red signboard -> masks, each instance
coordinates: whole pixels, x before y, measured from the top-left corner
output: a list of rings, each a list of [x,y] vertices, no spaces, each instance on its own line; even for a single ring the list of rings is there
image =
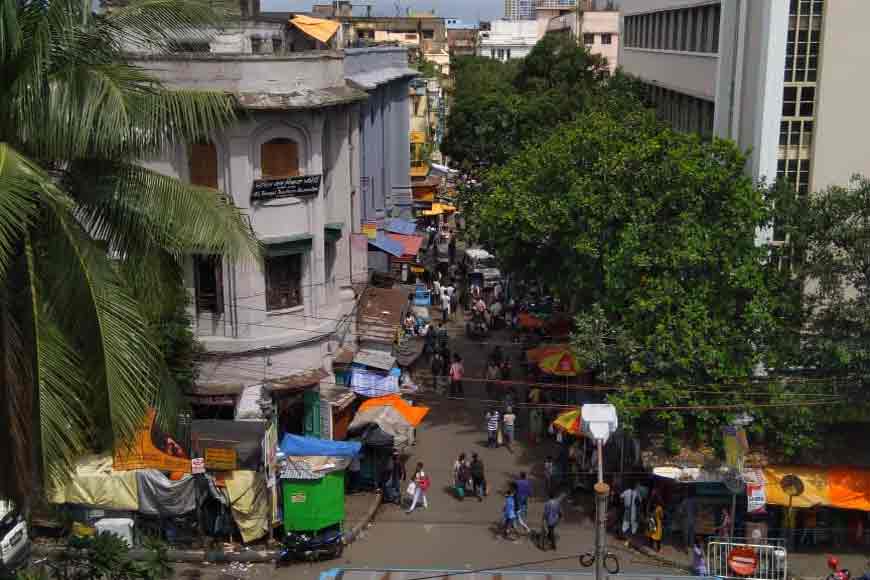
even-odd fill
[[[742,576],[749,576],[756,571],[758,564],[758,557],[754,549],[744,546],[740,546],[732,549],[728,554],[727,561],[729,568],[736,574]]]

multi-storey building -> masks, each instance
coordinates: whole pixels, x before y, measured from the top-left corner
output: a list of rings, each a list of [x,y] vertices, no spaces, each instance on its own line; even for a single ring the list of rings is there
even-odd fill
[[[569,34],[584,44],[590,53],[599,55],[607,59],[611,74],[618,67],[619,51],[619,27],[620,15],[611,4],[598,3],[588,0],[583,1],[578,9],[571,0],[538,0],[537,15],[539,34]]]
[[[190,312],[195,332],[205,351],[192,402],[207,405],[237,400],[245,390],[268,384],[272,390],[300,395],[281,404],[300,404],[299,411],[282,410],[284,421],[305,417],[305,433],[329,437],[320,424],[321,393],[333,387],[332,362],[340,347],[352,344],[356,337],[354,310],[359,297],[357,284],[368,280],[368,239],[360,234],[363,221],[376,221],[394,215],[411,215],[408,81],[417,73],[408,67],[408,52],[403,47],[377,47],[337,50],[320,41],[304,45],[286,20],[279,26],[251,18],[231,30],[218,33],[209,45],[195,52],[166,55],[134,55],[135,61],[173,87],[219,90],[233,95],[243,113],[235,124],[214,135],[208,142],[180,144],[162,158],[146,162],[157,171],[225,192],[248,218],[252,230],[263,246],[264,260],[234,263],[217,256],[192,256],[187,263],[186,283],[191,297]],[[252,33],[262,40],[267,30],[269,53],[253,53]]]
[[[733,139],[750,154],[749,173],[759,179],[787,178],[802,194],[847,181],[853,173],[870,173],[870,161],[858,140],[867,121],[862,104],[870,46],[862,40],[861,24],[870,21],[870,4],[861,0],[730,0],[708,1],[684,0],[623,0],[620,4],[622,11],[620,66],[648,83],[659,114],[681,129]]]
[[[535,12],[536,4],[536,0],[504,0],[504,20],[534,20],[536,16]]]

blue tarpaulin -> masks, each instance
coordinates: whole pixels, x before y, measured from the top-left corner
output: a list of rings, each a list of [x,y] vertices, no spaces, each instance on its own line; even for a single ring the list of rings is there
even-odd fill
[[[416,231],[416,226],[415,222],[398,218],[391,218],[387,220],[385,228],[388,232],[405,235],[413,235]]]
[[[396,257],[402,257],[404,249],[402,244],[390,238],[382,231],[378,231],[376,239],[373,240],[369,239],[369,244],[383,251]]]
[[[399,392],[399,377],[392,372],[387,376],[357,368],[352,368],[351,389],[357,394],[368,397],[377,397]]]
[[[279,446],[280,451],[287,456],[317,456],[340,457],[353,457],[359,454],[360,450],[361,444],[357,442],[345,442],[326,440],[290,434],[285,434]]]

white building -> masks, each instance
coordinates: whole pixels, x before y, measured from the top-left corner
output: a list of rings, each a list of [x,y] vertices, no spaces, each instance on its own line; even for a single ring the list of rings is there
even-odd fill
[[[178,146],[172,154],[148,164],[160,172],[225,191],[247,217],[264,250],[264,263],[230,263],[215,256],[195,256],[189,261],[186,282],[192,298],[190,307],[196,334],[206,351],[195,395],[203,403],[214,403],[213,397],[236,400],[244,389],[270,382],[272,387],[305,394],[305,432],[326,437],[330,434],[308,420],[321,412],[317,386],[333,387],[332,360],[338,349],[355,341],[355,306],[359,296],[354,284],[368,280],[367,241],[360,233],[362,219],[392,214],[392,202],[402,196],[410,211],[408,80],[416,73],[407,66],[407,51],[399,47],[374,47],[369,49],[282,51],[277,54],[203,53],[140,58],[139,62],[171,86],[232,92],[243,111],[237,123],[205,143]],[[361,176],[369,176],[367,190],[361,189]]]
[[[491,23],[490,31],[480,31],[478,55],[504,61],[526,57],[538,40],[538,23],[534,20],[496,20]]]
[[[870,3],[863,0],[727,0],[699,2],[695,0],[622,0],[622,40],[619,63],[625,70],[647,82],[661,115],[679,128],[732,139],[751,154],[748,170],[754,178],[787,178],[803,193],[847,182],[853,173],[870,174],[870,160],[861,141],[869,122],[863,104],[868,87],[866,64],[870,58],[870,47],[863,37],[863,25],[870,20]]]
[[[603,10],[591,8],[579,11],[562,8],[545,8],[543,4],[539,4],[538,15],[539,35],[541,30],[546,34],[568,34],[581,41],[591,54],[598,54],[607,60],[610,71],[613,73],[619,65],[619,34],[620,16],[619,12],[612,10]]]

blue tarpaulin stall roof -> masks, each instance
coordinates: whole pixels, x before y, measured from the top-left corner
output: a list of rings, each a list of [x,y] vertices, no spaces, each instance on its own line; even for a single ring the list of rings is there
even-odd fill
[[[357,442],[343,442],[319,439],[290,434],[285,434],[279,446],[281,452],[287,456],[317,456],[340,457],[354,457],[358,455],[360,451],[361,444]]]
[[[396,257],[401,257],[403,254],[404,248],[402,244],[390,238],[382,231],[378,231],[376,239],[373,240],[369,239],[369,244],[383,251]]]
[[[387,220],[385,230],[391,233],[406,235],[413,235],[416,231],[416,226],[415,222],[399,218],[391,218]]]

